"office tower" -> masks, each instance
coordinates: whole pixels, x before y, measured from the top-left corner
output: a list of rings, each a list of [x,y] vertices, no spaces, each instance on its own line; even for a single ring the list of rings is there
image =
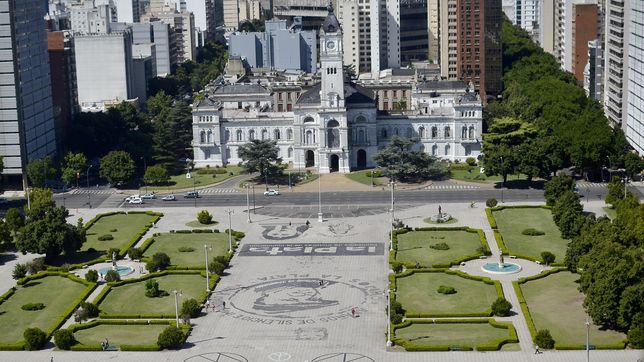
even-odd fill
[[[428,60],[434,64],[438,64],[439,60],[440,46],[439,38],[440,20],[440,16],[439,12],[440,6],[440,0],[427,0],[427,4],[428,8],[427,12],[428,34]]]
[[[626,112],[626,105],[625,98],[627,93],[626,84],[628,79],[627,46],[629,43],[629,38],[630,32],[628,28],[629,24],[628,20],[629,14],[628,1],[624,0],[611,0],[606,3],[606,8],[604,58],[605,63],[604,92],[604,106],[606,115],[613,125],[618,126],[623,126],[623,117]]]
[[[362,1],[354,0],[339,0],[337,3],[337,9],[336,13],[342,26],[344,47],[343,54],[343,58],[344,64],[354,64],[357,72],[360,73],[372,72],[376,73],[381,70],[380,63],[381,56],[380,39],[380,23],[379,0]]]
[[[56,139],[52,103],[49,64],[45,23],[46,6],[42,0],[0,0],[0,18],[3,24],[3,30],[0,34],[0,46],[2,50],[0,58],[0,90],[2,97],[0,104],[0,155],[3,159],[4,167],[3,174],[9,175],[10,182],[22,182],[26,187],[26,175],[24,171],[28,162],[46,156],[56,155]]]
[[[644,155],[644,2],[640,1],[629,1],[629,15],[627,23],[629,44],[627,53],[628,81],[625,91],[627,94],[627,107],[625,123],[625,131],[626,137],[630,144],[640,155]]]
[[[116,8],[117,16],[117,22],[131,23],[140,22],[141,9],[139,0],[112,0]]]
[[[458,31],[457,24],[457,0],[440,0],[439,17],[440,21],[439,32],[440,51],[439,55],[441,72],[441,76],[446,79],[457,79],[457,35]]]
[[[603,73],[604,69],[603,56],[603,50],[599,38],[588,42],[588,61],[584,70],[584,88],[587,96],[600,102],[603,102]]]
[[[414,61],[422,61],[428,59],[429,43],[428,0],[407,0],[400,3],[400,56],[402,65],[407,65]]]

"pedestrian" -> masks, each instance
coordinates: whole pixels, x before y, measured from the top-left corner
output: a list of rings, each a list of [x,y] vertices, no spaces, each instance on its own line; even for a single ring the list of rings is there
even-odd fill
[[[224,301],[222,301],[222,309],[225,309],[226,305],[226,302]]]
[[[208,298],[205,303],[205,309],[207,313],[210,307],[210,301]]]
[[[540,354],[541,352],[538,345],[536,345],[535,350],[535,354]]]
[[[290,220],[289,222],[289,226],[293,225],[292,224]]]
[[[351,310],[352,317],[355,318],[356,311],[354,306]]]
[[[105,349],[105,343],[103,342],[101,342],[101,347],[104,352]]]
[[[109,342],[107,338],[105,338],[105,347],[106,349],[109,348]]]
[[[52,357],[51,355],[50,362],[54,362],[53,355]]]

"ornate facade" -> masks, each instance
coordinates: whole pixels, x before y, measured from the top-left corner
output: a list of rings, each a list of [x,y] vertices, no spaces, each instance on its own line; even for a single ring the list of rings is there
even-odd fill
[[[417,139],[417,148],[442,159],[459,160],[479,156],[481,151],[482,113],[481,99],[462,81],[414,80],[411,85],[411,106],[409,111],[393,112],[378,111],[378,101],[371,90],[348,81],[343,74],[343,38],[340,26],[330,6],[329,13],[322,26],[320,37],[320,64],[321,82],[300,94],[292,109],[274,111],[274,88],[280,88],[278,84],[237,83],[233,84],[215,84],[207,89],[205,99],[193,104],[193,138],[195,167],[216,166],[239,163],[238,148],[253,139],[275,140],[279,148],[280,157],[295,168],[319,167],[321,173],[336,172],[348,172],[355,169],[374,167],[373,156],[387,145],[393,135]]]

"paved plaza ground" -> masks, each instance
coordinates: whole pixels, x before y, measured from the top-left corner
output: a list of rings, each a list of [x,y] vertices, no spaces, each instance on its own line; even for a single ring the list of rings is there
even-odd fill
[[[192,321],[195,326],[188,340],[188,347],[178,351],[146,352],[67,352],[50,349],[36,352],[0,352],[0,361],[70,361],[182,361],[191,362],[214,361],[284,361],[311,362],[354,361],[358,362],[381,361],[492,361],[496,362],[525,361],[586,361],[585,351],[548,351],[535,356],[525,320],[520,309],[515,308],[516,315],[498,320],[513,323],[520,340],[518,351],[482,352],[403,352],[397,348],[392,351],[386,349],[386,298],[389,242],[387,237],[390,216],[384,211],[377,213],[368,212],[356,217],[328,218],[321,224],[313,217],[300,218],[299,210],[281,209],[277,217],[276,208],[266,210],[258,209],[249,224],[244,208],[233,208],[232,228],[246,233],[226,275],[221,280],[210,299],[216,310]],[[467,204],[441,204],[443,212],[451,213],[459,221],[448,226],[467,226],[483,229],[495,257],[498,251],[482,205],[472,208]],[[166,214],[142,240],[154,233],[187,228],[186,223],[193,220],[199,208],[154,209]],[[423,220],[437,212],[438,205],[431,204],[421,207],[400,207],[395,216],[411,227],[427,227]],[[545,268],[532,262],[521,260],[523,272],[499,278],[506,296],[514,306],[519,304],[510,282],[519,277],[536,274]],[[637,361],[644,356],[643,351],[620,350],[616,351],[591,351],[591,361]],[[14,284],[10,274],[15,261],[0,265],[0,294]],[[212,228],[228,229],[228,215],[224,208],[208,207],[218,224]],[[484,275],[480,268],[484,260],[475,260],[453,268],[476,275]],[[73,210],[70,222],[75,222],[79,216],[88,221],[95,214],[95,210]],[[603,203],[591,202],[584,205],[588,211],[602,213]],[[351,309],[356,307],[358,316],[352,317]]]

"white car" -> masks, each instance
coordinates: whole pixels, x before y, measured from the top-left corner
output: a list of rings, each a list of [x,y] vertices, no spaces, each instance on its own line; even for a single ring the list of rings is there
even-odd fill
[[[164,196],[162,198],[163,201],[175,201],[176,199],[174,195],[172,194]]]
[[[136,194],[138,195],[133,195],[126,197],[124,201],[129,203],[131,200],[135,199],[139,199],[141,198],[140,195]]]
[[[277,190],[272,189],[264,192],[264,195],[267,196],[275,196],[280,195],[279,191]]]
[[[128,201],[130,205],[131,204],[143,204],[143,198],[142,200],[139,196],[139,198],[132,198]]]
[[[156,199],[156,195],[153,193],[148,193],[143,195],[139,198],[146,199]]]

